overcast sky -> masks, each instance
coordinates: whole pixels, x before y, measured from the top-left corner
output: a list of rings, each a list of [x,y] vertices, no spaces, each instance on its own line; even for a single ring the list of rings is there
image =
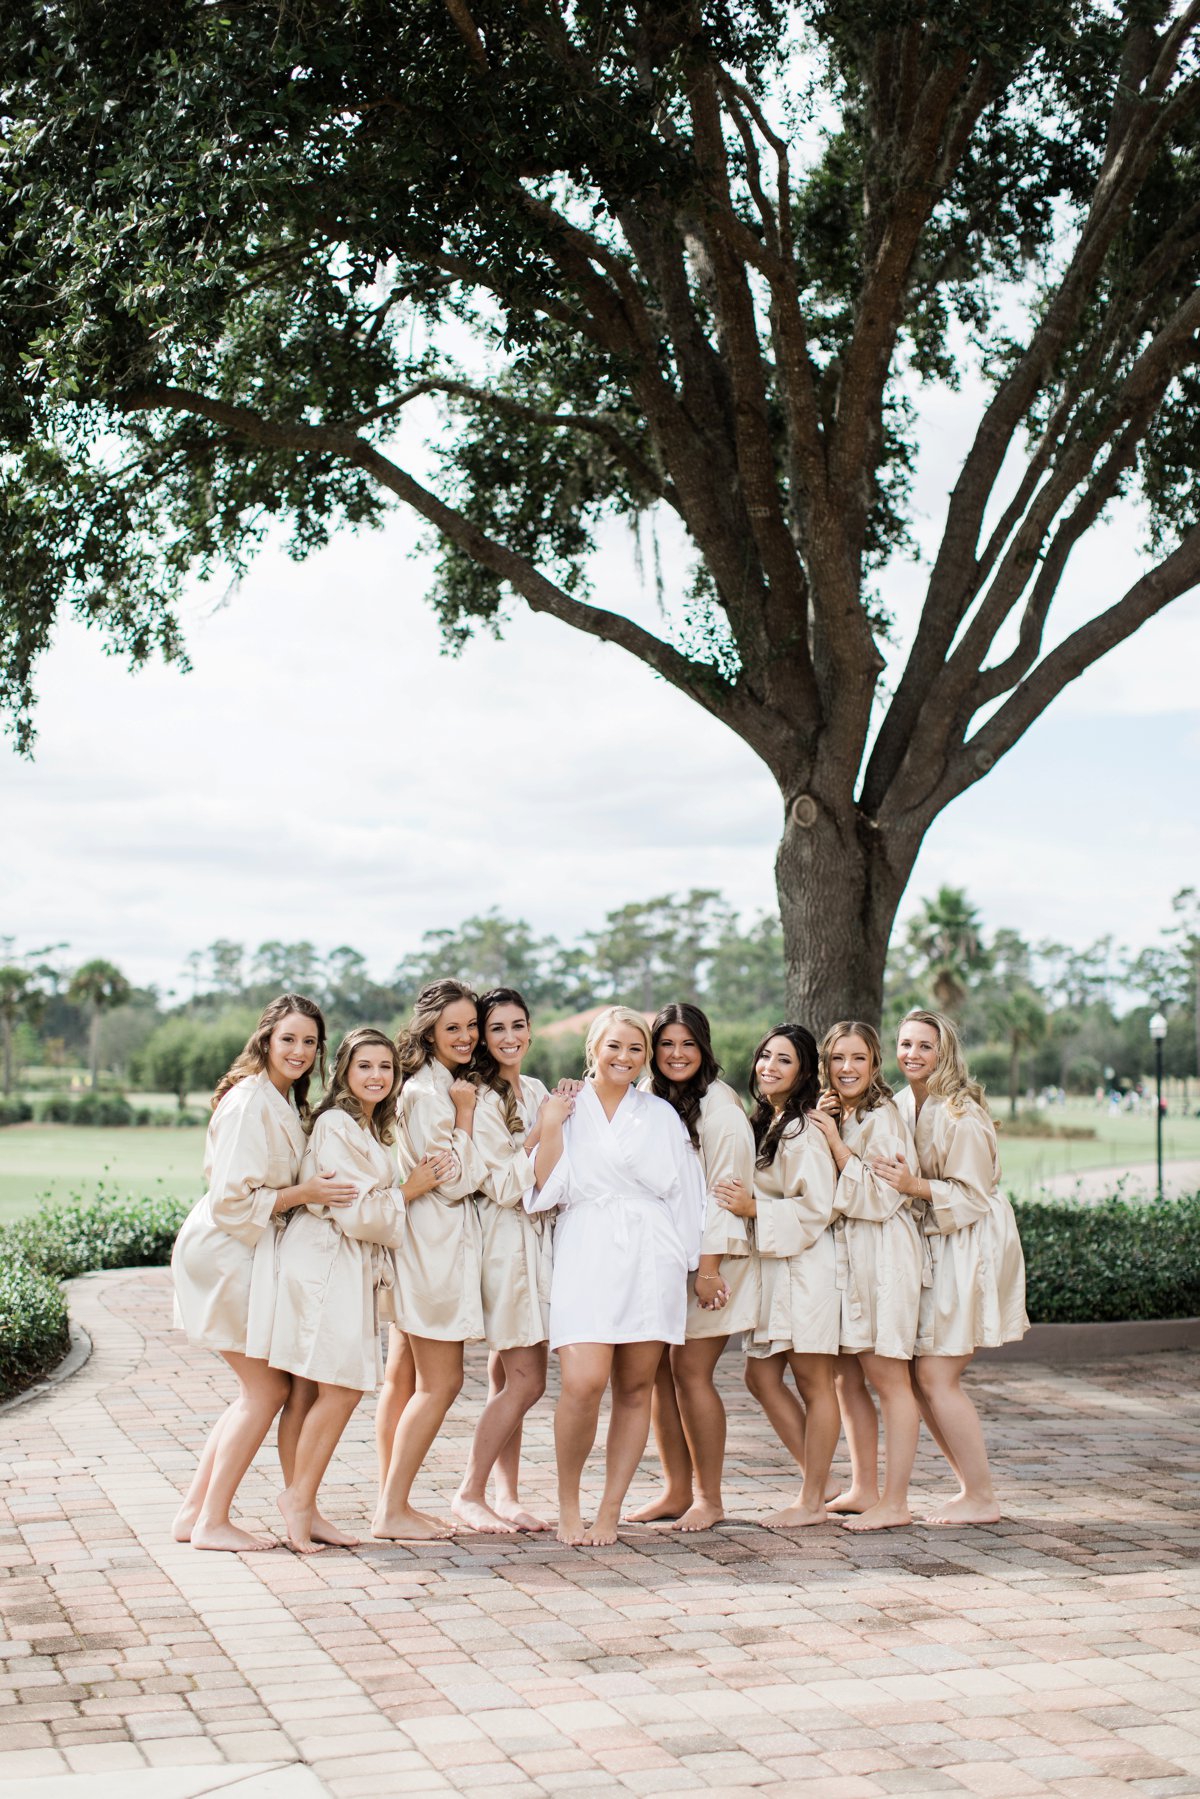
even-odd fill
[[[742,743],[626,655],[515,608],[503,642],[480,639],[457,662],[440,656],[437,629],[423,599],[430,565],[412,555],[417,526],[400,513],[383,532],[343,538],[302,566],[267,552],[227,605],[216,588],[199,589],[186,609],[191,674],[153,666],[134,676],[78,626],[65,628],[40,673],[39,743],[32,763],[0,748],[0,789],[7,823],[0,924],[25,949],[65,939],[71,960],[110,956],[135,980],[183,990],[184,956],[223,935],[253,947],[270,938],[359,947],[383,976],[423,933],[494,905],[568,941],[626,901],[693,886],[717,887],[745,914],[773,904],[773,862],[782,806],[770,775]],[[928,837],[901,914],[943,882],[965,887],[988,923],[1081,945],[1105,934],[1141,946],[1169,922],[1171,894],[1200,880],[1200,721],[1196,709],[1200,598],[1177,603],[1070,689],[991,774],[945,812]],[[1127,510],[1075,554],[1055,635],[1118,596],[1137,571],[1138,519]],[[918,530],[933,544],[955,465],[954,426],[974,412],[968,397],[938,396],[928,408],[917,500]],[[614,527],[596,564],[597,599],[656,623],[654,599],[640,584],[630,536]],[[928,571],[904,565],[883,584],[904,640]],[[666,543],[668,575],[679,573],[679,546]]]

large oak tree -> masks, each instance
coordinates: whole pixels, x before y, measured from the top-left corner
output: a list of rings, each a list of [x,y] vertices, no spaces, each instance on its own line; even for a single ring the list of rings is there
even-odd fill
[[[925,831],[941,809],[992,768],[1068,682],[1200,579],[1196,493],[1200,227],[1196,0],[804,0],[118,0],[6,0],[0,32],[0,292],[3,370],[3,701],[27,747],[35,665],[63,608],[79,613],[134,659],[183,653],[172,602],[187,576],[248,558],[271,517],[286,518],[297,554],[401,501],[430,523],[441,545],[434,601],[451,644],[499,621],[510,598],[626,649],[739,735],[773,772],[784,804],[777,872],[792,1001],[803,1016],[878,1011],[886,939]],[[906,661],[875,730],[886,618],[879,573],[904,544],[921,382],[955,383],[966,360],[986,377]],[[655,632],[601,603],[586,582],[597,521],[658,508],[675,515],[692,551],[686,630]],[[1097,593],[1091,619],[1062,635],[1051,610],[1073,547],[1130,490],[1145,500],[1154,553],[1129,591]],[[398,447],[405,407],[439,403],[436,468],[419,479]]]

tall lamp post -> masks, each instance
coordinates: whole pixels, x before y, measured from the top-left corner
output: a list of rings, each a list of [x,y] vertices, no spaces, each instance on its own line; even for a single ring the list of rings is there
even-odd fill
[[[1163,1103],[1162,1098],[1164,1042],[1167,1031],[1167,1020],[1161,1011],[1156,1011],[1149,1020],[1149,1032],[1155,1047],[1156,1103],[1157,1197],[1161,1203],[1163,1197]]]

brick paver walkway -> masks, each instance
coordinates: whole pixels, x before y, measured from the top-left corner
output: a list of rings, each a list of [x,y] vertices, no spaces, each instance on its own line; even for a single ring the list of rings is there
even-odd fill
[[[144,1270],[78,1282],[74,1309],[96,1346],[84,1371],[0,1419],[4,1557],[0,1793],[42,1799],[176,1799],[216,1791],[294,1799],[330,1794],[630,1795],[707,1793],[866,1799],[885,1794],[1062,1795],[1064,1799],[1200,1794],[1200,1437],[1195,1356],[1184,1352],[1071,1371],[991,1364],[976,1377],[1009,1519],[995,1528],[953,1531],[922,1528],[857,1539],[833,1527],[787,1536],[754,1522],[791,1492],[786,1460],[742,1392],[737,1360],[721,1371],[731,1410],[728,1525],[696,1539],[632,1528],[614,1550],[570,1551],[547,1539],[464,1538],[417,1551],[381,1544],[304,1560],[282,1551],[243,1560],[194,1552],[169,1541],[168,1521],[203,1434],[226,1394],[218,1364],[170,1332],[167,1276]],[[327,1492],[332,1515],[365,1524],[372,1492],[371,1410],[363,1408],[344,1440]],[[480,1397],[479,1356],[417,1499],[444,1503],[455,1486]],[[548,1508],[552,1491],[548,1401],[530,1429],[530,1499]],[[266,1453],[245,1486],[246,1517],[270,1524],[276,1469]],[[946,1488],[936,1461],[923,1453],[914,1487],[918,1498]]]

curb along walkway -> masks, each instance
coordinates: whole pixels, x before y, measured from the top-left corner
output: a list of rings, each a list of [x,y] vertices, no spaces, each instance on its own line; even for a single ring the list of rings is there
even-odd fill
[[[729,1524],[696,1538],[631,1527],[613,1550],[569,1550],[546,1538],[465,1537],[417,1549],[381,1544],[304,1559],[282,1551],[242,1559],[194,1552],[169,1540],[169,1521],[204,1434],[227,1394],[222,1369],[171,1331],[168,1276],[151,1269],[88,1277],[73,1286],[73,1311],[96,1348],[81,1373],[0,1418],[0,1618],[0,1796],[4,1799],[187,1799],[217,1791],[257,1799],[463,1793],[489,1796],[709,1794],[861,1799],[887,1794],[1063,1795],[1067,1799],[1200,1794],[1200,1421],[1196,1354],[1178,1352],[1065,1371],[989,1363],[975,1378],[1008,1518],[991,1529],[911,1529],[857,1538],[832,1527],[784,1535],[753,1522],[793,1493],[786,1459],[740,1386],[740,1358],[726,1357],[719,1374],[730,1410]],[[374,1489],[370,1404],[353,1419],[324,1490],[330,1515],[365,1528]],[[456,1485],[479,1404],[483,1357],[473,1354],[466,1388],[418,1486],[417,1503],[444,1506]],[[528,1504],[553,1508],[549,1398],[527,1427]],[[264,1452],[244,1487],[243,1520],[273,1529],[274,1458]],[[949,1490],[938,1460],[923,1450],[913,1490],[916,1503]],[[653,1490],[648,1461],[634,1495]]]

